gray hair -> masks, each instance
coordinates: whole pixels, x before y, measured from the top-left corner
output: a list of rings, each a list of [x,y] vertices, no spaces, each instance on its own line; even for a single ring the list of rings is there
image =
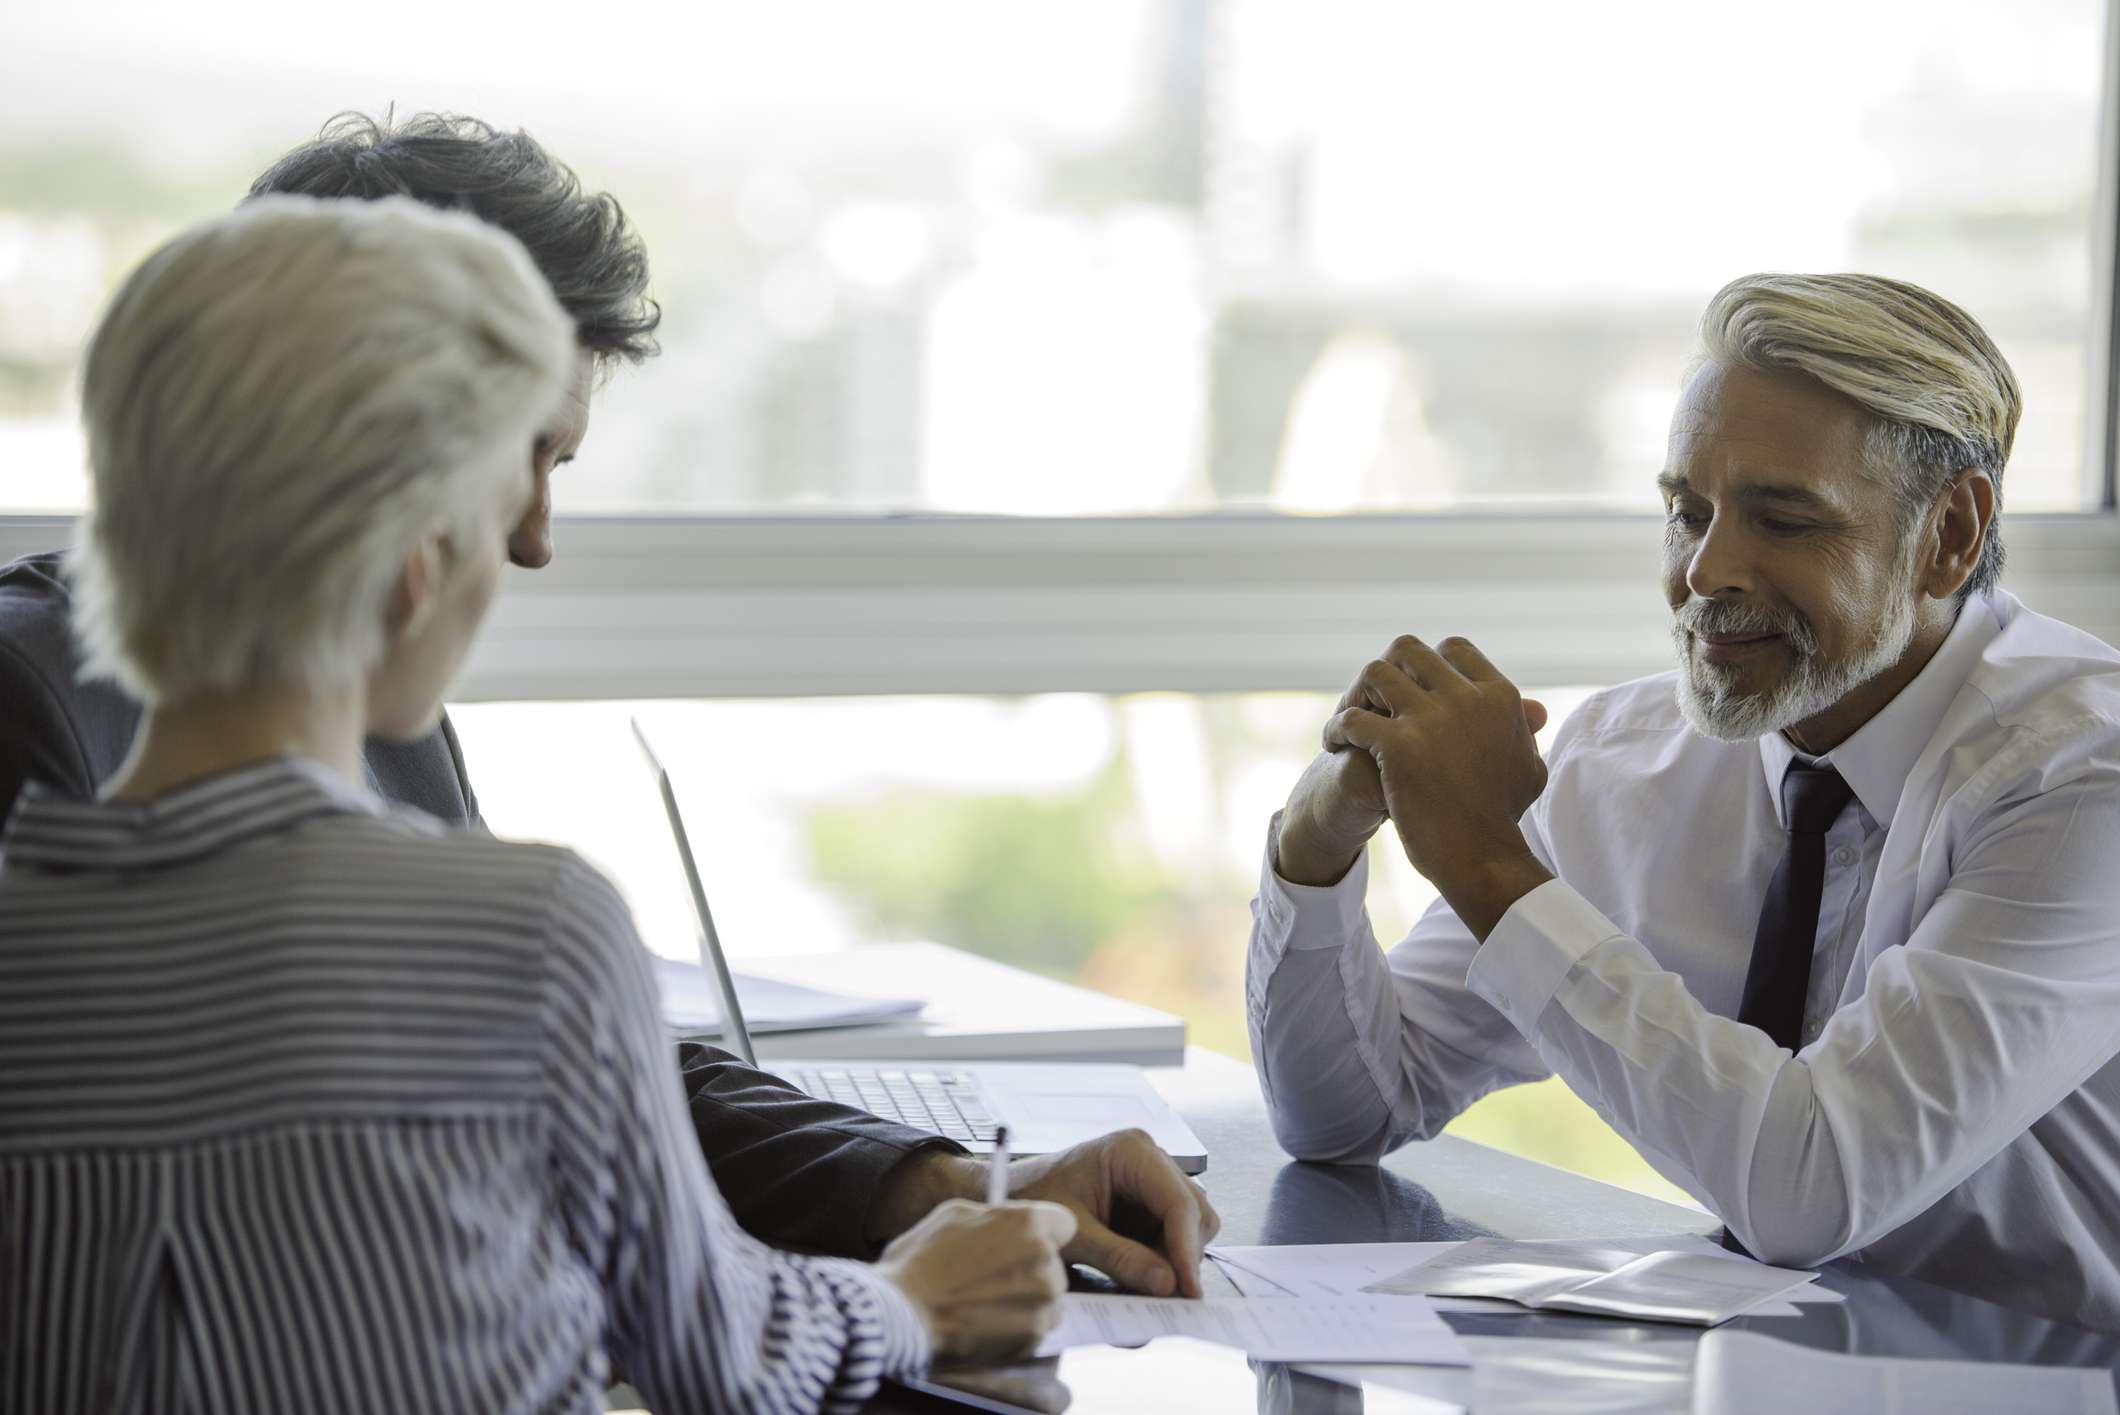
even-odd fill
[[[528,495],[531,440],[557,404],[573,366],[573,327],[518,242],[470,216],[438,212],[401,198],[367,203],[275,195],[183,232],[155,251],[124,281],[90,340],[81,392],[95,507],[80,523],[71,564],[86,675],[111,677],[147,704],[268,687],[322,687],[360,678],[381,659],[388,601],[402,566],[424,538],[505,534],[497,519],[511,482]]]
[[[1863,274],[1755,274],[1733,281],[1715,295],[1701,319],[1701,337],[1706,357],[1764,372],[1804,374],[1863,407],[1875,420],[1865,443],[1865,464],[1898,493],[1902,535],[1913,530],[1957,476],[1969,468],[1984,472],[1994,486],[1999,519],[2003,474],[2022,412],[2022,392],[2009,364],[1979,323],[1957,305],[1910,283]],[[1959,594],[1960,601],[1993,588],[2005,558],[1998,524],[1990,523],[1975,567]]]

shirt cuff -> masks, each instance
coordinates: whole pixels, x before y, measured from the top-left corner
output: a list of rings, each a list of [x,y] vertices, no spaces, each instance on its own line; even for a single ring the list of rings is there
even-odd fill
[[[1367,891],[1368,849],[1361,850],[1345,876],[1333,886],[1307,886],[1286,881],[1277,873],[1276,851],[1281,815],[1278,811],[1271,820],[1266,840],[1259,893],[1255,905],[1261,925],[1260,940],[1271,953],[1341,948],[1350,937],[1368,937],[1365,900]]]
[[[880,1353],[882,1374],[889,1378],[924,1373],[932,1359],[931,1339],[924,1322],[905,1294],[894,1283],[875,1274],[874,1287],[882,1336]]]
[[[1510,908],[1476,953],[1466,975],[1467,986],[1503,1014],[1527,1040],[1533,1040],[1537,1021],[1581,957],[1606,941],[1624,935],[1604,915],[1564,882],[1554,879],[1523,896]]]

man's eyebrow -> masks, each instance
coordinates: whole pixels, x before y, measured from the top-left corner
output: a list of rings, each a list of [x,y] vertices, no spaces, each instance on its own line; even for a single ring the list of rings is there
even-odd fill
[[[1832,503],[1825,497],[1803,486],[1783,483],[1747,482],[1739,486],[1736,493],[1737,499],[1752,503],[1763,502],[1821,510],[1831,509]],[[1656,482],[1660,492],[1667,496],[1694,494],[1690,484],[1684,476],[1666,472],[1658,475]]]
[[[1746,483],[1738,489],[1738,498],[1748,502],[1767,502],[1819,510],[1831,509],[1832,504],[1828,499],[1805,487],[1786,484],[1760,483]]]

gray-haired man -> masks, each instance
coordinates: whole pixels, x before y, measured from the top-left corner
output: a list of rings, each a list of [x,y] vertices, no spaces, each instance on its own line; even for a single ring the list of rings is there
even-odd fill
[[[2008,365],[1971,317],[1925,290],[1870,276],[1752,276],[1724,289],[1703,318],[1705,353],[1676,410],[1661,484],[1667,517],[1663,576],[1681,668],[1595,696],[1563,726],[1543,763],[1530,736],[1545,718],[1468,642],[1400,639],[1357,677],[1270,836],[1248,966],[1254,1051],[1282,1142],[1304,1158],[1359,1160],[1431,1133],[1488,1090],[1557,1073],[1762,1259],[1810,1265],[1845,1254],[2084,1325],[2120,1329],[2120,654],[1999,591],[1998,488],[2022,404]],[[1386,818],[1443,897],[1387,960],[1362,913],[1362,846]]]

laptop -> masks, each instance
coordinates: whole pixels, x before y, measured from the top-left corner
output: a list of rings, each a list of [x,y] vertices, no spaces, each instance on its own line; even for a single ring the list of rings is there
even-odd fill
[[[980,1062],[967,1065],[888,1061],[774,1059],[767,1070],[814,1097],[838,1101],[957,1141],[973,1154],[992,1153],[997,1127],[1007,1126],[1011,1154],[1028,1156],[1052,1152],[1120,1129],[1140,1128],[1188,1174],[1203,1172],[1207,1161],[1205,1146],[1135,1066],[1109,1064]],[[636,718],[631,729],[656,779],[688,884],[699,929],[701,963],[720,1000],[724,1022],[722,1042],[752,1067],[759,1064],[669,775]]]

